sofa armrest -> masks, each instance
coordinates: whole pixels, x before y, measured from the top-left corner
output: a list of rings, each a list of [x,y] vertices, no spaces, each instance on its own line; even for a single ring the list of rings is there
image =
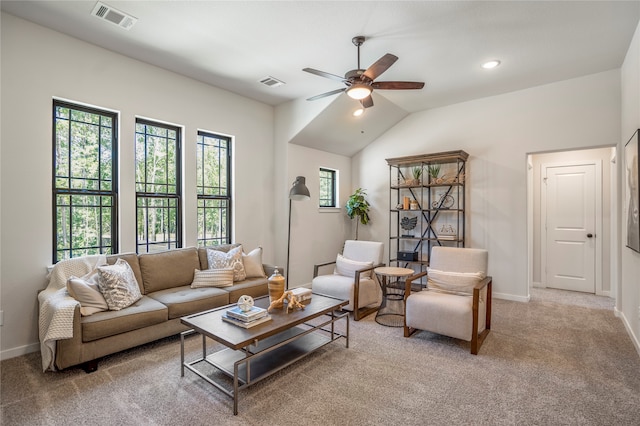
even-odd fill
[[[275,265],[267,264],[263,264],[263,268],[267,278],[269,278],[275,271],[275,269],[279,269],[278,270],[282,275],[283,269]]]
[[[84,362],[83,357],[82,344],[83,346],[80,305],[77,305],[74,311],[73,324],[73,337],[69,339],[56,340],[56,350],[54,364],[56,368],[60,370],[72,366],[80,364]]]

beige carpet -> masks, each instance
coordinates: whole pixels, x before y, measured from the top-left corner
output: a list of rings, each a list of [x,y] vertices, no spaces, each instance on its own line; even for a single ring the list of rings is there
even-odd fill
[[[348,349],[339,341],[241,393],[238,416],[232,416],[232,401],[188,371],[180,378],[179,338],[170,338],[102,359],[97,372],[88,375],[79,369],[42,374],[37,352],[1,362],[1,425],[308,425],[447,425],[466,424],[489,425],[640,425],[640,360],[620,320],[613,315],[611,299],[549,290],[534,290],[530,304],[495,300],[492,331],[477,356],[470,355],[468,343],[424,332],[404,339],[402,329],[383,327],[374,322],[373,315],[359,322],[351,322],[351,343]],[[200,338],[187,338],[188,354],[192,359],[198,355]]]

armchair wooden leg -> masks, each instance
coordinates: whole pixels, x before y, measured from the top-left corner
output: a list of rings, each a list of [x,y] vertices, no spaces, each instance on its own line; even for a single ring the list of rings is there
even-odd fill
[[[361,309],[354,308],[354,320],[357,321],[377,311],[378,307],[373,306],[375,307],[371,307],[359,308]]]

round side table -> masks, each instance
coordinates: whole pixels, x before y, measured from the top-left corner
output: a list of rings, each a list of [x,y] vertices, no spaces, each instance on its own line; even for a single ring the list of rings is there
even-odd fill
[[[376,275],[383,294],[381,304],[376,315],[375,320],[379,324],[391,327],[404,327],[404,282],[398,279],[413,275],[415,273],[412,269],[397,267],[378,267],[373,270]]]

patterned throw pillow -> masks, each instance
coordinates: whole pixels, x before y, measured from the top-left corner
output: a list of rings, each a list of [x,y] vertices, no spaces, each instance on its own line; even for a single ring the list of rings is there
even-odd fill
[[[242,245],[232,249],[225,253],[211,248],[207,248],[207,256],[209,269],[233,269],[234,273],[233,281],[241,281],[247,278],[242,259]]]
[[[97,267],[99,276],[98,285],[105,299],[110,310],[120,310],[129,306],[139,300],[142,296],[136,279],[133,271],[127,262],[122,259],[118,259],[114,265],[101,266]]]
[[[223,287],[232,286],[234,273],[233,269],[229,268],[227,269],[216,269],[200,270],[196,269],[194,273],[194,279],[191,284],[191,288],[210,287]]]

